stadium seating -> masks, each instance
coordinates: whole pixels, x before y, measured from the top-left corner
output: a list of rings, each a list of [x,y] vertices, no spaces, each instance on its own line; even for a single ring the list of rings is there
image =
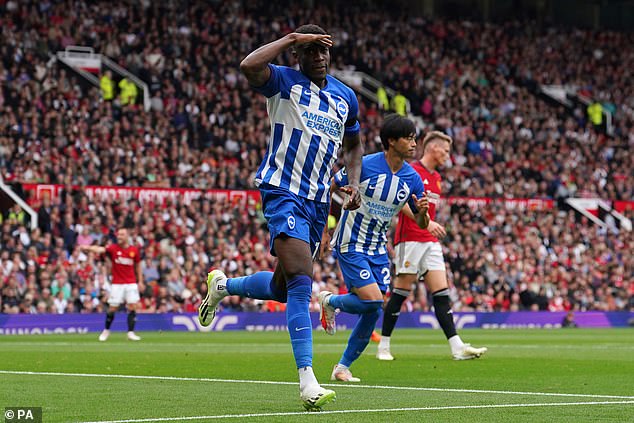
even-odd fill
[[[148,1],[125,7],[107,2],[72,2],[81,13],[70,13],[64,3],[23,1],[13,11],[1,4],[0,25],[0,161],[3,179],[8,182],[77,185],[250,189],[269,134],[264,102],[250,90],[237,65],[246,52],[291,30],[290,22],[304,22],[305,10],[288,3],[286,18],[276,18],[280,4],[249,2],[250,14],[236,14],[233,2],[220,2],[213,9],[195,1],[187,10],[173,10]],[[447,196],[562,199],[575,196],[631,201],[634,197],[631,148],[634,143],[634,94],[624,75],[633,67],[628,52],[631,36],[606,32],[597,37],[584,30],[542,29],[531,23],[503,25],[434,21],[390,15],[384,10],[368,10],[360,15],[352,5],[336,11],[317,5],[320,23],[334,33],[333,67],[363,70],[406,95],[427,126],[442,128],[455,138],[451,164],[443,172]],[[231,275],[273,268],[266,231],[256,205],[217,201],[152,205],[97,200],[91,203],[80,191],[66,193],[52,204],[35,204],[42,217],[38,230],[30,231],[18,209],[3,215],[0,260],[0,312],[100,312],[107,272],[101,259],[79,253],[78,243],[102,243],[120,225],[133,227],[135,240],[145,250],[142,312],[193,311],[200,300],[203,278],[209,265],[221,266]],[[633,308],[631,238],[599,229],[565,211],[509,210],[494,204],[476,210],[466,207],[445,207],[439,221],[448,223],[449,237],[443,241],[457,310],[518,310],[545,309],[621,310]],[[49,55],[71,44],[88,45],[109,56],[146,81],[151,88],[152,110],[103,99],[100,90],[85,83],[77,74],[51,61]],[[615,132],[612,137],[590,124],[583,108],[569,112],[535,94],[535,84],[574,84],[587,96],[614,106]],[[381,112],[361,98],[361,117],[366,152],[377,151]],[[339,289],[341,278],[335,262],[330,258],[315,264],[316,288]],[[228,299],[222,305],[233,310],[264,310],[275,307],[250,300]],[[423,286],[419,286],[405,306],[411,309],[429,309]],[[293,63],[289,54],[280,57],[280,63]]]

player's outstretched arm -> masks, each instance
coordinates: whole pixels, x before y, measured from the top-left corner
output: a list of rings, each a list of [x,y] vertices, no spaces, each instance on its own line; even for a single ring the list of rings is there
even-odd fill
[[[289,48],[292,47],[315,42],[330,48],[333,45],[331,36],[326,34],[309,34],[291,33],[279,39],[264,45],[249,54],[240,64],[240,69],[252,86],[256,87],[260,87],[266,83],[269,79],[271,71],[268,66],[277,56]]]
[[[105,247],[93,245],[82,245],[79,247],[81,252],[92,252],[96,254],[101,254],[105,253],[106,249]]]
[[[342,207],[346,210],[354,210],[360,207],[361,203],[361,198],[359,190],[359,183],[360,179],[362,158],[364,151],[364,147],[361,141],[359,133],[352,135],[345,135],[343,141],[343,157],[347,173],[348,181],[348,185],[340,189],[350,195]]]

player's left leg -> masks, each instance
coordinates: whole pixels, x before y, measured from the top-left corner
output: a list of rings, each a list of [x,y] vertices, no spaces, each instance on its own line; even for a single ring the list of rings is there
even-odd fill
[[[142,339],[134,332],[136,321],[136,313],[137,305],[140,300],[140,297],[137,284],[126,284],[126,288],[125,299],[127,306],[128,311],[127,318],[127,324],[128,328],[127,339],[131,341],[139,341]]]
[[[453,319],[453,313],[451,309],[446,273],[444,270],[429,270],[425,276],[425,283],[429,292],[431,292],[435,315],[450,345],[452,355],[455,360],[466,360],[480,357],[487,352],[487,347],[477,348],[473,347],[469,344],[465,344],[457,333]]]
[[[347,346],[337,365],[335,366],[331,375],[331,380],[336,380],[348,382],[360,382],[359,378],[353,376],[349,368],[352,364],[362,353],[366,348],[368,344],[372,333],[379,318],[383,302],[382,298],[383,296],[376,282],[359,288],[352,288],[354,292],[343,295],[325,295],[320,297],[324,303],[323,306],[327,306],[337,308],[345,312],[361,315],[355,326],[349,338]]]
[[[326,291],[322,291],[325,295],[320,295],[325,305],[351,314],[362,314],[371,313],[379,309],[383,303],[383,298],[373,299],[363,299],[358,295],[354,293],[350,293],[342,295],[336,295],[329,293]]]
[[[353,376],[349,368],[352,364],[362,353],[366,348],[370,340],[370,337],[380,316],[381,310],[381,302],[374,302],[373,305],[374,310],[360,315],[360,317],[355,326],[349,338],[347,346],[342,355],[337,365],[335,366],[331,375],[331,380],[337,380],[347,382],[360,382],[360,378]]]
[[[354,361],[359,357],[366,348],[379,317],[383,303],[383,297],[389,283],[389,263],[387,256],[372,257],[356,253],[337,253],[341,270],[350,293],[342,295],[335,295],[324,291],[319,294],[320,305],[322,310],[328,310],[333,316],[335,309],[360,316],[349,338],[347,346],[339,362],[334,368],[330,379],[348,382],[360,382],[359,378],[353,376],[349,368]],[[322,322],[322,326],[326,329],[334,324],[334,320],[330,322]]]
[[[403,242],[395,245],[395,253],[394,262],[396,278],[394,279],[392,289],[389,298],[384,307],[384,312],[381,335],[376,357],[380,360],[385,361],[395,360],[390,351],[390,346],[392,334],[400,315],[402,304],[406,301],[410,294],[412,287],[417,281],[419,275],[424,273],[424,259],[429,248],[426,243],[418,242]]]
[[[336,309],[353,314],[363,314],[373,312],[376,308],[376,302],[381,306],[383,302],[383,294],[389,285],[389,262],[387,256],[370,256],[360,253],[342,253],[336,252],[335,256],[338,260],[349,293],[344,295],[335,295],[326,291],[320,292],[319,297],[321,323],[327,334],[332,335],[336,332],[335,319]]]

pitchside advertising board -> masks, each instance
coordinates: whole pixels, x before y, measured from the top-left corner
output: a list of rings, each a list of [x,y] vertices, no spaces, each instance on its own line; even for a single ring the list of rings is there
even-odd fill
[[[204,328],[199,324],[197,314],[193,313],[138,314],[136,329],[140,331],[170,331],[195,332],[234,331],[238,330],[258,332],[287,330],[285,313],[260,313],[254,312],[226,313],[220,312],[210,326]],[[89,314],[9,315],[0,315],[0,335],[22,335],[63,334],[99,332],[103,329],[104,319],[102,314]],[[566,312],[541,312],[475,313],[453,313],[457,329],[473,328],[496,329],[535,328],[551,329],[560,328]],[[577,312],[574,317],[578,327],[591,328],[625,327],[634,325],[634,312]],[[412,312],[401,314],[397,326],[403,328],[439,329],[434,313]],[[357,322],[357,315],[341,314],[337,317],[337,330],[352,329]],[[123,316],[114,320],[112,330],[117,331],[127,331],[126,320]],[[311,317],[314,330],[322,330],[319,319],[318,313],[312,313]],[[382,325],[380,320],[376,326]]]

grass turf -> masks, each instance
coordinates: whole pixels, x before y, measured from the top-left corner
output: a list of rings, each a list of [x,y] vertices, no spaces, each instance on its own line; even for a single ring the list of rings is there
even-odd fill
[[[141,333],[143,340],[135,343],[127,341],[124,333],[114,332],[106,343],[97,342],[97,335],[2,336],[0,343],[0,407],[42,406],[44,422],[129,421],[217,421],[312,421],[365,422],[422,421],[483,422],[528,421],[534,422],[634,421],[634,337],[631,329],[511,330],[462,330],[463,340],[490,349],[482,359],[460,362],[452,361],[441,331],[396,329],[392,342],[393,362],[380,362],[375,359],[376,344],[371,343],[365,353],[352,367],[353,374],[362,380],[360,386],[329,382],[329,377],[345,346],[349,332],[342,332],[330,337],[321,332],[314,333],[314,368],[319,381],[337,391],[337,402],[324,407],[324,413],[304,414],[299,400],[297,378],[287,334],[279,332],[261,333],[233,332],[203,333],[164,332],[160,333]],[[151,378],[108,377],[104,375],[155,376]]]

